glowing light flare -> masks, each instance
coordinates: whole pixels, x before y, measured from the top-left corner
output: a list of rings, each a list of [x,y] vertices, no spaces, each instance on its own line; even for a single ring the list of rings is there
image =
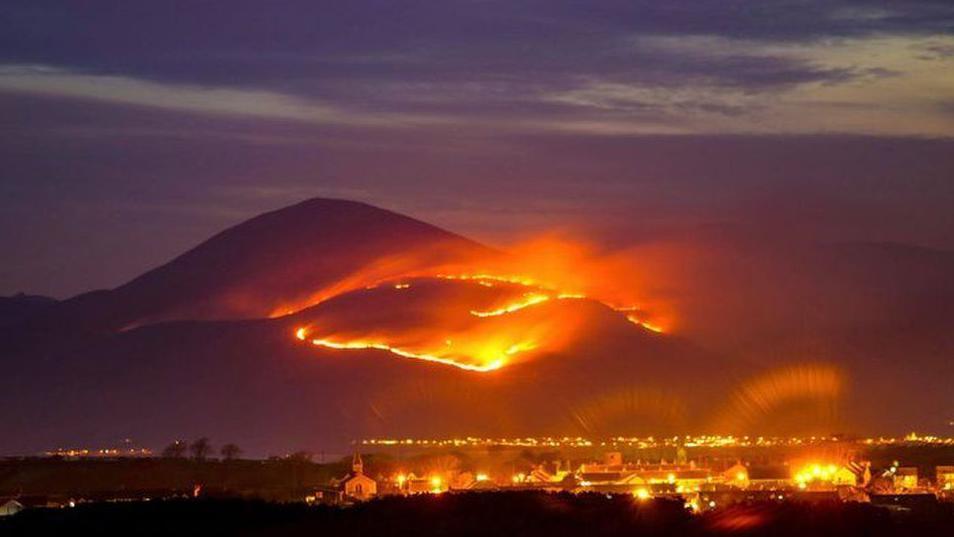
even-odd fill
[[[812,463],[803,466],[792,476],[801,489],[806,487],[802,486],[817,482],[826,483],[830,483],[838,480],[838,472],[839,468],[836,464]]]
[[[830,424],[834,418],[833,408],[841,396],[845,383],[845,375],[837,366],[821,363],[805,363],[778,367],[755,375],[749,379],[742,382],[732,395],[729,402],[717,414],[714,429],[722,431],[735,431],[753,427],[772,416],[775,410],[788,403],[800,401],[813,403],[802,411],[811,412],[805,416],[820,424]]]

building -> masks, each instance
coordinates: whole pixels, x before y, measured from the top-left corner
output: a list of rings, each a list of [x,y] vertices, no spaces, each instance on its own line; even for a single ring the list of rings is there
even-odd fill
[[[747,467],[739,460],[736,464],[730,467],[722,473],[722,479],[723,483],[740,488],[747,488],[749,485],[749,472]]]
[[[352,500],[363,501],[369,499],[377,494],[377,482],[363,473],[363,462],[359,453],[355,453],[353,457],[352,468],[352,472],[339,482],[339,489],[346,500]]]
[[[950,491],[954,490],[954,466],[936,466],[936,484],[938,490],[946,491]]]
[[[435,475],[428,477],[419,477],[413,474],[409,475],[404,483],[404,490],[409,494],[438,494],[448,490],[448,484],[446,480],[439,475]]]
[[[791,468],[785,465],[761,466],[748,467],[747,482],[747,488],[755,490],[786,490],[794,487]]]
[[[841,464],[827,463],[812,463],[800,467],[794,474],[794,480],[800,489],[819,490],[825,490],[842,487],[850,487],[857,486],[859,482],[863,480],[866,465],[861,464],[845,466]]]
[[[913,490],[918,488],[918,471],[917,467],[898,467],[894,475],[894,484],[895,490]]]
[[[685,464],[674,464],[663,461],[656,463],[626,463],[618,452],[606,453],[603,463],[592,463],[582,464],[576,473],[577,483],[582,490],[593,490],[603,492],[631,492],[643,490],[655,494],[671,493],[673,494],[697,491],[704,486],[720,481],[709,468],[698,467],[692,462]]]
[[[8,516],[16,514],[24,509],[24,505],[14,499],[11,499],[1,504],[0,505],[0,516]]]

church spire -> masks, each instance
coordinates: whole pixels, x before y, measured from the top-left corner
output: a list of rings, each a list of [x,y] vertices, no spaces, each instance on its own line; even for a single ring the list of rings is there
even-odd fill
[[[353,456],[352,467],[354,474],[363,474],[363,464],[361,456],[359,452],[354,452]]]

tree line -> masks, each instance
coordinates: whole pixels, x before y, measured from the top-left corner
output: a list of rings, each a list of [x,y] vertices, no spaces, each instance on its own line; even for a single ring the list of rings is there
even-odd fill
[[[161,455],[164,458],[183,459],[188,454],[192,460],[203,461],[208,459],[216,452],[208,437],[202,437],[195,440],[190,443],[182,440],[176,440],[168,445],[162,450]],[[226,443],[219,448],[218,452],[222,460],[229,461],[234,460],[239,458],[243,451],[239,446],[234,443]]]

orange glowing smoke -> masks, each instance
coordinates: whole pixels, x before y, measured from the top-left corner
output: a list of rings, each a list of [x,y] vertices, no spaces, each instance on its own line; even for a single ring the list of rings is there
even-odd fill
[[[366,288],[373,288],[384,282],[394,281],[397,289],[406,289],[407,283],[401,280],[423,277],[473,281],[488,288],[498,284],[512,284],[547,290],[561,298],[587,298],[601,302],[619,311],[639,310],[640,316],[630,321],[657,332],[672,331],[675,316],[671,306],[652,286],[653,272],[664,272],[655,260],[652,267],[637,251],[599,252],[580,241],[559,238],[545,237],[513,245],[505,254],[475,256],[461,253],[459,261],[449,262],[428,252],[389,256],[378,260],[332,284],[311,292],[303,292],[301,298],[272,307],[271,317],[285,316],[351,291]]]
[[[621,318],[652,332],[668,332],[673,317],[658,299],[646,298],[637,260],[621,255],[600,255],[580,243],[553,239],[543,239],[515,246],[509,255],[488,256],[482,259],[430,267],[413,259],[389,258],[375,263],[309,296],[299,303],[283,305],[275,310],[275,315],[284,315],[357,292],[379,293],[385,288],[410,292],[408,300],[415,301],[419,282],[426,287],[427,281],[444,280],[471,284],[489,294],[472,305],[448,302],[442,310],[426,313],[418,325],[399,331],[366,326],[362,329],[331,327],[322,322],[309,324],[306,331],[320,335],[310,340],[314,345],[335,350],[382,350],[402,357],[443,364],[479,372],[492,371],[513,363],[516,357],[532,350],[557,350],[568,340],[579,320],[569,319],[565,308],[550,314],[532,313],[550,303],[572,300],[590,300],[618,312]],[[473,324],[459,318],[460,312],[487,321],[499,318],[501,322]],[[453,293],[472,295],[471,291],[456,289]],[[301,340],[307,339],[301,330],[295,335]]]

